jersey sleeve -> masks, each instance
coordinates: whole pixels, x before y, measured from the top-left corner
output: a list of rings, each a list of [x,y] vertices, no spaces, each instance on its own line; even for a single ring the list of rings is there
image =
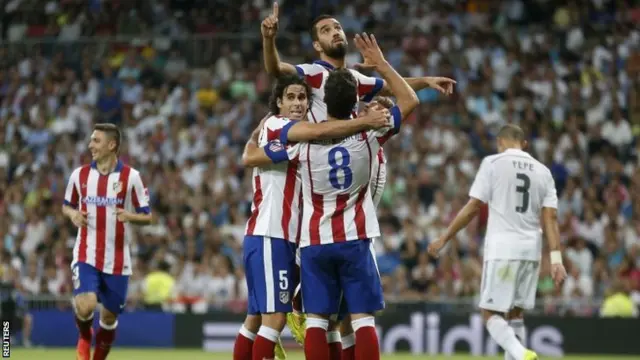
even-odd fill
[[[80,193],[78,185],[79,185],[79,178],[80,168],[74,170],[69,178],[66,188],[63,204],[74,208],[78,208],[80,197]]]
[[[283,143],[287,142],[282,140],[283,134],[285,138],[288,131],[289,127],[296,122],[284,117],[274,115],[267,119],[264,124],[260,135],[259,142],[259,146],[264,146],[271,141],[278,140]]]
[[[469,196],[477,199],[485,203],[488,203],[491,193],[491,165],[485,157],[481,163],[480,167],[469,192]]]
[[[151,210],[149,205],[150,199],[148,190],[144,184],[138,171],[131,172],[132,179],[131,177],[132,184],[131,191],[132,191],[131,195],[132,203],[135,209],[136,213],[150,214]]]
[[[275,164],[280,163],[286,161],[290,161],[298,159],[300,151],[301,144],[300,143],[284,145],[278,138],[266,144],[263,148],[266,154],[271,160]]]
[[[391,114],[390,119],[391,127],[376,130],[372,132],[373,135],[381,146],[382,146],[392,137],[397,134],[400,130],[401,125],[402,121],[402,116],[399,107],[396,105],[389,109]]]
[[[358,83],[358,95],[361,101],[366,102],[372,101],[375,96],[383,89],[384,83],[383,79],[374,77],[370,77],[362,74],[356,71],[352,71],[352,72]]]
[[[551,208],[557,209],[558,203],[557,193],[556,191],[555,182],[550,172],[547,172],[547,180],[545,186],[545,195],[542,203],[542,207]]]
[[[315,89],[318,89],[322,87],[323,78],[323,74],[325,70],[321,65],[315,64],[299,64],[295,66],[296,70],[299,76],[305,79],[306,83],[311,87]]]

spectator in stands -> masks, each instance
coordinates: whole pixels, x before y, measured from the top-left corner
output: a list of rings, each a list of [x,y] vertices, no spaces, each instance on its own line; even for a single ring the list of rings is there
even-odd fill
[[[144,279],[143,288],[144,306],[150,310],[162,310],[164,306],[170,302],[174,294],[175,280],[169,273],[170,267],[168,263],[163,261],[158,264],[156,269],[148,273]]]
[[[220,2],[214,11],[195,7],[197,2],[175,1],[148,6],[147,2],[101,2],[100,10],[90,9],[88,2],[30,7],[19,0],[7,8],[11,20],[3,25],[4,46],[0,47],[0,216],[0,233],[5,251],[0,267],[3,277],[15,268],[28,296],[68,296],[68,265],[72,234],[52,206],[61,202],[62,187],[72,168],[88,161],[84,151],[93,122],[106,121],[121,124],[126,135],[121,158],[149,174],[148,187],[159,223],[137,230],[133,255],[141,279],[132,282],[130,296],[157,308],[179,294],[185,310],[192,308],[186,298],[197,297],[202,312],[213,306],[240,309],[247,296],[241,270],[241,239],[250,205],[250,178],[238,165],[243,145],[256,120],[265,113],[270,79],[255,61],[260,55],[260,44],[253,24],[260,15],[260,1],[241,7]],[[424,250],[459,210],[482,157],[493,152],[494,129],[502,123],[516,123],[528,130],[531,153],[551,168],[558,188],[567,259],[575,264],[574,285],[565,289],[569,297],[551,290],[545,261],[541,269],[540,296],[549,299],[548,310],[590,314],[620,271],[632,281],[640,264],[640,140],[640,32],[635,25],[633,8],[604,8],[605,18],[617,19],[604,27],[565,2],[510,2],[495,9],[478,0],[458,8],[440,0],[432,12],[419,2],[376,1],[368,11],[347,0],[333,9],[346,27],[377,33],[387,56],[403,75],[443,74],[457,79],[456,94],[445,99],[428,89],[418,93],[422,103],[398,138],[387,145],[389,176],[379,215],[383,235],[376,245],[385,288],[399,298],[447,300],[477,293],[486,213],[456,239],[441,262],[426,260]],[[282,56],[295,63],[313,59],[308,35],[283,36]],[[283,31],[300,31],[309,13],[303,2],[291,2],[282,16]],[[130,36],[116,42],[111,39],[66,41],[63,48],[50,41],[92,35],[103,37],[117,34]],[[576,299],[576,283],[592,283],[594,301],[584,295]],[[201,267],[208,292],[196,292],[194,273]],[[32,36],[43,44],[35,47],[20,40]],[[348,54],[349,66],[360,60],[356,52]],[[191,37],[194,32],[216,34],[211,37]],[[223,30],[234,36],[217,35]]]

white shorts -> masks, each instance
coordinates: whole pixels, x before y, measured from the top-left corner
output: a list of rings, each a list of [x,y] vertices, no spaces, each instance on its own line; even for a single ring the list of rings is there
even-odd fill
[[[540,267],[538,261],[518,260],[486,260],[484,264],[481,283],[479,308],[499,312],[507,312],[517,307],[526,310],[532,309],[535,305],[536,294]]]

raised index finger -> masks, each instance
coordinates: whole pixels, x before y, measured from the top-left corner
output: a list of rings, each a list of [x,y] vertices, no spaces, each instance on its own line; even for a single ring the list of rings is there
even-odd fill
[[[277,2],[274,2],[273,4],[272,11],[272,15],[277,18],[279,13],[279,7]]]

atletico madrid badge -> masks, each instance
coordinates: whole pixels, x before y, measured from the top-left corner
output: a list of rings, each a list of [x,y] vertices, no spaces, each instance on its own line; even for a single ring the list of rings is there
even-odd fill
[[[123,183],[119,181],[113,184],[113,189],[116,194],[118,194],[122,189],[122,187]]]

